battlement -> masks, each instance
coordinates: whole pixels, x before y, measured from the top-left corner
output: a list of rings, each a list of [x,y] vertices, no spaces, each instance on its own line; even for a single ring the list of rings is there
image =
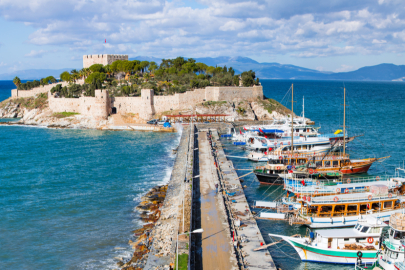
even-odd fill
[[[97,55],[83,55],[83,68],[87,68],[94,64],[110,65],[111,64],[115,61],[118,60],[128,60],[128,55],[123,55],[103,54],[99,54]]]

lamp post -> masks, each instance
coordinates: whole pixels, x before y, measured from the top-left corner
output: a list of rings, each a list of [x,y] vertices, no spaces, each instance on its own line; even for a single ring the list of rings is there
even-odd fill
[[[177,234],[177,238],[176,253],[176,270],[178,270],[178,236],[181,235],[187,234],[188,233],[184,233],[180,234]],[[202,233],[203,231],[203,229],[201,228],[199,229],[197,229],[191,232],[190,233],[190,234],[195,233]]]

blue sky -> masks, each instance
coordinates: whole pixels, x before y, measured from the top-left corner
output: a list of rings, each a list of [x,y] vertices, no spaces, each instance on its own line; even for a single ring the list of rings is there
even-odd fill
[[[405,64],[405,4],[403,0],[330,0],[326,1],[302,0],[203,0],[196,1],[129,0],[66,0],[62,1],[48,0],[0,0],[0,24],[1,28],[0,51],[0,74],[22,69],[43,68],[53,69],[82,67],[82,55],[107,53],[124,54],[134,57],[138,55],[168,58],[179,56],[193,57],[240,56],[249,57],[260,62],[276,62],[284,64],[291,64],[326,71],[349,71],[365,66],[383,63]]]

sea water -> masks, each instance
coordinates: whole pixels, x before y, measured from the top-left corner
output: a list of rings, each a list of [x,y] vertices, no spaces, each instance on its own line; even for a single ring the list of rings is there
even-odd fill
[[[128,242],[132,230],[139,228],[143,224],[134,208],[138,205],[140,199],[151,187],[168,182],[174,161],[173,148],[179,144],[179,133],[165,133],[60,129],[53,129],[18,126],[0,126],[0,269],[117,269],[115,257],[129,256],[131,252]],[[9,96],[12,84],[6,82],[9,88],[0,90],[0,95],[3,99]],[[6,84],[0,81],[0,86]]]
[[[343,128],[343,97],[344,86],[346,89],[346,126],[349,136],[362,135],[349,144],[347,149],[353,158],[362,158],[392,156],[383,162],[373,164],[369,171],[370,175],[394,174],[396,169],[405,159],[405,83],[399,82],[351,82],[321,81],[262,80],[265,96],[282,102],[286,107],[291,108],[291,84],[294,88],[294,112],[300,116],[302,112],[303,97],[305,97],[305,117],[315,121],[315,126],[320,126],[321,133],[330,133]],[[283,242],[269,248],[270,252],[277,266],[282,269],[325,269],[353,269],[353,266],[330,265],[308,262],[302,262],[293,248],[287,242]],[[248,200],[251,204],[255,200],[279,200],[285,193],[280,186],[270,186],[260,185],[254,174],[243,177],[244,184],[248,187],[244,189]],[[289,226],[287,222],[264,220],[257,220],[259,227],[266,242],[270,243],[276,239],[270,239],[268,233],[287,235],[292,235],[296,234],[307,235],[308,231],[305,226]],[[241,147],[232,145],[232,141],[221,139],[225,146],[225,153],[231,156],[242,156],[247,154]],[[229,157],[233,162],[236,169],[252,169],[261,164],[241,159]],[[247,173],[245,171],[238,171],[239,176]],[[264,210],[255,209],[259,212]]]
[[[0,126],[0,269],[116,269],[114,257],[129,256],[131,251],[127,244],[131,231],[142,225],[134,208],[138,204],[141,196],[154,185],[166,183],[169,179],[174,159],[171,149],[179,143],[179,133],[123,132],[88,130],[52,129],[18,126]],[[405,157],[405,84],[393,82],[347,82],[347,121],[349,135],[364,135],[348,145],[348,150],[356,158],[392,155],[387,161],[372,165],[369,174],[393,174],[395,168]],[[288,81],[262,80],[265,96],[275,99],[290,107],[291,96],[285,95],[294,82],[294,111],[299,114],[302,107],[302,97],[305,96],[305,116],[316,122],[324,134],[342,128],[343,116],[343,83],[327,81]],[[324,269],[324,264],[302,263],[294,250],[286,242],[270,248],[270,252],[277,266],[283,269]],[[260,185],[253,174],[243,178],[248,201],[279,199],[283,194],[281,188]],[[269,232],[289,235],[307,233],[304,226],[289,226],[286,222],[258,220],[259,227],[266,241],[270,243]],[[11,81],[0,81],[0,100],[8,98],[13,85]],[[233,146],[229,141],[223,139],[228,155],[242,155],[246,153],[239,147]],[[236,168],[252,168],[258,164],[238,159],[232,159]],[[349,266],[327,265],[331,269],[353,269]]]

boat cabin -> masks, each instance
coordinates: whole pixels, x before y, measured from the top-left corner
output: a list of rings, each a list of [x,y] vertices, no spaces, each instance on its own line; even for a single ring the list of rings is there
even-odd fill
[[[316,197],[307,197],[301,201],[301,215],[308,217],[336,217],[357,216],[365,214],[369,214],[390,211],[401,208],[400,203],[397,203],[398,198],[395,194],[387,193],[383,194],[375,192],[366,192],[364,193],[357,193],[333,195]]]

